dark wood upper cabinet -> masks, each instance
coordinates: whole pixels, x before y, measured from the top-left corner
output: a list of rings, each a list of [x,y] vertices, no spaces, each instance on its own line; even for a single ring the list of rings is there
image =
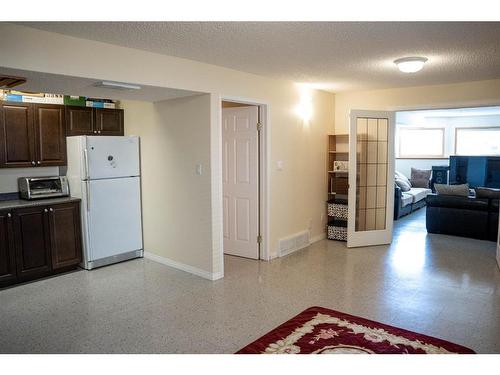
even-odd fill
[[[120,136],[124,134],[124,118],[122,109],[117,109],[95,108],[95,122],[96,128],[98,135]]]
[[[48,214],[48,208],[37,206],[14,210],[13,217],[14,239],[16,255],[16,260],[17,276],[19,280],[26,280],[45,276],[49,274],[51,270],[50,236]]]
[[[4,102],[0,101],[0,168],[10,167],[55,166],[65,166],[67,161],[66,136],[90,135],[119,136],[124,135],[124,110],[118,109],[98,108],[31,103]]]
[[[93,134],[95,128],[94,113],[93,108],[89,107],[70,106],[66,106],[66,135],[69,136],[90,135]]]
[[[28,103],[0,103],[0,167],[27,167],[34,166],[36,157],[35,152],[35,144],[33,124],[33,115],[32,106]]]
[[[43,104],[33,104],[34,116],[34,125],[36,145],[36,150],[37,158],[36,162],[38,166],[60,166],[66,164],[66,141],[65,126],[64,107],[59,105]]]
[[[12,225],[11,221],[12,219],[10,211],[0,211],[0,287],[12,283],[16,278],[16,269],[15,252],[13,240]]]
[[[80,222],[80,212],[78,203],[67,203],[51,206],[49,209],[52,262],[52,268],[55,270],[62,268],[76,265],[81,262],[82,254],[82,248]]]

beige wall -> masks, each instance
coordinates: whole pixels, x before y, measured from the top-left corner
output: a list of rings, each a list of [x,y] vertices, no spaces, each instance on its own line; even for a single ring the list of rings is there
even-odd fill
[[[212,255],[207,245],[212,242],[211,225],[210,147],[208,140],[210,131],[210,95],[201,95],[153,103],[134,101],[122,101],[125,117],[125,131],[127,135],[139,135],[141,139],[141,164],[144,241],[145,250],[168,259],[211,273]],[[195,175],[195,164],[202,164],[202,175]]]
[[[437,108],[448,108],[464,106],[495,105],[500,105],[500,80],[489,80],[454,84],[377,90],[342,93],[335,95],[335,133],[348,133],[349,113],[350,109],[383,110],[426,109]]]
[[[4,168],[0,169],[0,193],[9,193],[18,191],[18,177],[34,176],[55,176],[59,175],[59,167],[38,167],[36,168]]]
[[[308,228],[310,218],[312,222],[311,232],[313,237],[323,235],[326,192],[326,135],[329,129],[333,129],[334,105],[334,94],[318,91],[311,91],[312,119],[305,125],[294,110],[307,90],[291,82],[271,79],[198,62],[85,40],[37,30],[17,25],[2,23],[0,27],[0,66],[58,74],[183,89],[210,93],[210,135],[209,140],[211,157],[208,169],[212,172],[211,188],[212,220],[200,230],[207,230],[210,224],[212,232],[211,243],[206,243],[206,252],[212,256],[211,262],[198,266],[215,274],[222,272],[220,231],[222,226],[222,213],[217,202],[221,201],[220,165],[221,157],[219,153],[220,98],[250,101],[268,105],[269,112],[268,132],[269,150],[268,163],[270,219],[269,226],[269,250],[271,256],[276,256],[278,240]],[[284,161],[284,171],[278,171],[276,167],[276,161]],[[172,182],[165,177],[156,180],[157,185]],[[193,152],[195,147],[190,147],[185,153]],[[162,252],[152,248],[146,250],[158,253]],[[145,216],[153,217],[155,213],[145,213]],[[155,147],[163,146],[162,142],[156,142]],[[145,233],[148,229],[149,223],[145,223]]]

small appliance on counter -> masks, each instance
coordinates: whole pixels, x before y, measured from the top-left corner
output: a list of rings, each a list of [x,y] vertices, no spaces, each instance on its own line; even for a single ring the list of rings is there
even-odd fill
[[[47,177],[22,177],[18,179],[19,192],[22,199],[30,200],[47,198],[51,198],[69,196],[69,187],[67,179],[65,176],[51,176]]]

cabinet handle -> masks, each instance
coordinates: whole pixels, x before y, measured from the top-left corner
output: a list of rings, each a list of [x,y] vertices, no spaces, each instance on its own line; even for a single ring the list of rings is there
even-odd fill
[[[44,209],[44,212],[47,213],[48,211],[48,209]]]
[[[35,161],[31,161],[32,166],[33,165],[36,165],[36,162]]]
[[[99,134],[102,132],[99,130],[98,133]]]
[[[94,130],[94,134],[97,134],[97,132],[98,131]]]
[[[9,218],[11,218],[12,214],[11,216],[11,213],[8,213],[7,216]]]
[[[41,163],[41,161],[37,161],[37,164],[40,165]]]
[[[49,208],[49,211],[52,212],[54,211],[53,208]]]

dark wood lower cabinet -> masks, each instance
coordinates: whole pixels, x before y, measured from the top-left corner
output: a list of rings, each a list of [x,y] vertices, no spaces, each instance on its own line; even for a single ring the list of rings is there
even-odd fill
[[[49,208],[49,212],[51,239],[52,267],[54,270],[77,265],[81,262],[82,248],[80,221],[80,213],[79,206],[72,203],[56,205]]]
[[[50,235],[48,217],[48,208],[38,206],[14,210],[13,214],[14,230],[14,239],[16,251],[16,259],[17,277],[21,280],[26,280],[45,276],[49,274],[51,270],[50,241]]]
[[[75,268],[81,262],[82,254],[82,243],[80,213],[80,201],[39,206],[0,211],[0,287],[50,275]]]
[[[13,242],[12,223],[12,214],[8,211],[0,211],[0,287],[6,285],[10,284],[16,281],[16,270],[15,251]]]

